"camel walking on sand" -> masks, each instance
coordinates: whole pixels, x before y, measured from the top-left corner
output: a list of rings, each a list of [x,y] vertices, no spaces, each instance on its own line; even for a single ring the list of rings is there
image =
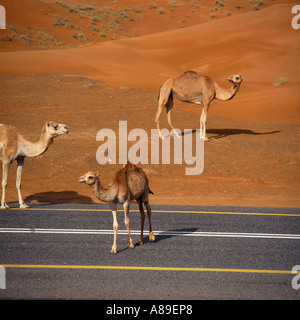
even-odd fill
[[[159,119],[164,108],[166,108],[168,123],[175,133],[177,137],[180,137],[172,125],[171,116],[171,110],[173,106],[173,97],[174,97],[181,101],[197,104],[203,103],[202,113],[200,119],[200,138],[208,141],[206,134],[207,115],[210,103],[215,99],[223,100],[223,101],[232,99],[239,90],[240,85],[242,81],[242,75],[235,75],[228,78],[229,82],[233,83],[233,86],[228,90],[223,89],[213,80],[209,77],[200,75],[193,71],[187,71],[177,78],[172,78],[167,80],[160,89],[158,101],[158,107],[155,120],[160,137],[163,138],[160,131],[159,123]]]
[[[16,187],[18,192],[18,196],[20,208],[28,208],[29,206],[24,203],[21,193],[21,175],[25,157],[36,157],[46,152],[49,146],[53,141],[54,138],[60,135],[66,134],[70,131],[67,126],[63,124],[58,124],[54,122],[47,122],[43,127],[39,140],[36,142],[29,142],[21,135],[15,127],[7,125],[0,124],[0,159],[2,162],[2,192],[1,209],[10,209],[6,202],[5,194],[6,192],[8,172],[10,165],[13,161],[17,160],[17,166]]]
[[[98,177],[98,172],[89,172],[79,178],[79,183],[85,183],[91,187],[96,197],[104,202],[109,202],[113,216],[113,222],[114,238],[112,248],[110,252],[112,254],[117,254],[117,232],[118,228],[117,215],[117,203],[123,204],[125,219],[125,224],[128,234],[128,248],[134,248],[134,247],[130,233],[130,228],[129,213],[130,201],[136,200],[139,206],[141,217],[141,232],[138,244],[143,244],[143,232],[145,216],[143,208],[144,203],[146,207],[149,221],[149,241],[155,241],[155,237],[152,230],[151,215],[151,209],[149,205],[148,196],[149,193],[153,193],[149,188],[148,183],[149,185],[148,179],[144,171],[133,164],[127,163],[123,168],[116,172],[108,187],[103,187]]]

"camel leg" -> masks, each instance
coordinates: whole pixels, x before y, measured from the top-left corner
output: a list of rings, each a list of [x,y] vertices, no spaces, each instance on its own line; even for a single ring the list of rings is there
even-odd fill
[[[164,105],[159,99],[159,102],[157,112],[155,118],[155,120],[158,131],[160,138],[163,138],[161,134],[159,123],[159,119],[163,110],[164,106]]]
[[[171,111],[173,107],[174,103],[173,102],[173,97],[174,96],[170,95],[169,99],[166,105],[167,118],[169,126],[170,126],[175,134],[178,138],[182,138],[181,137],[177,132],[174,127],[172,123],[171,116]]]
[[[155,242],[155,237],[153,233],[152,227],[151,216],[152,214],[150,206],[148,202],[149,201],[145,201],[144,203],[147,209],[147,213],[149,222],[149,241],[153,242],[154,240]]]
[[[128,248],[134,248],[134,246],[132,242],[132,239],[130,233],[130,229],[129,212],[130,203],[129,201],[125,201],[123,207],[124,207],[125,223],[126,228],[128,233]]]
[[[7,161],[3,161],[2,170],[2,196],[1,205],[1,209],[7,209],[11,208],[7,205],[5,197],[6,190],[7,184],[7,180],[10,163]]]
[[[21,193],[21,176],[22,170],[24,163],[24,158],[22,157],[17,160],[17,163],[18,161],[17,168],[16,186],[18,192],[18,196],[20,208],[29,208],[29,206],[24,203]]]
[[[207,117],[209,105],[208,103],[204,103],[200,119],[200,139],[203,139],[205,141],[209,141],[209,140],[206,135],[206,131]]]
[[[114,239],[111,251],[109,252],[112,254],[116,254],[117,252],[117,232],[118,228],[117,215],[116,203],[111,202],[110,205],[112,211],[113,217],[113,225],[114,235]]]
[[[141,215],[141,232],[139,240],[137,244],[142,245],[143,243],[143,231],[144,227],[145,215],[143,207],[142,202],[141,200],[137,200],[139,206],[139,210]]]
[[[171,94],[172,87],[173,83],[173,79],[168,79],[163,85],[160,89],[159,94],[158,103],[158,107],[156,115],[155,120],[159,134],[160,138],[164,139],[163,138],[163,136],[161,134],[159,123],[159,119],[164,108],[167,104],[171,103],[171,101],[170,101],[171,99],[173,104],[173,97],[170,96]]]

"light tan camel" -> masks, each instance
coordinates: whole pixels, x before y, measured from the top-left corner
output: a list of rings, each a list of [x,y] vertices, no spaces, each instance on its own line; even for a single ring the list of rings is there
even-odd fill
[[[206,131],[207,115],[210,103],[215,99],[224,100],[229,100],[233,98],[239,90],[240,85],[242,81],[242,75],[235,75],[228,78],[229,82],[233,83],[233,86],[228,90],[220,88],[216,82],[209,77],[200,75],[193,71],[187,71],[177,78],[172,78],[167,80],[160,89],[158,101],[158,107],[155,120],[160,137],[163,138],[160,131],[159,123],[159,119],[164,108],[166,108],[168,123],[175,133],[177,137],[180,137],[172,125],[171,116],[171,110],[173,106],[173,97],[174,97],[181,101],[197,104],[203,103],[203,107],[200,119],[200,138],[206,141],[210,140],[206,137]]]
[[[67,126],[63,124],[59,124],[52,122],[47,122],[43,127],[39,140],[36,142],[29,142],[21,135],[15,127],[7,125],[0,124],[0,159],[2,162],[2,192],[1,209],[10,209],[6,202],[5,195],[8,173],[10,164],[17,159],[17,167],[16,186],[18,193],[20,208],[28,208],[29,206],[24,203],[21,193],[21,174],[24,163],[24,157],[36,157],[44,153],[52,142],[55,137],[63,134],[67,134],[69,130]]]
[[[125,223],[128,233],[128,248],[134,248],[131,237],[130,232],[129,213],[130,201],[136,200],[139,206],[141,217],[141,232],[138,244],[143,244],[143,232],[145,216],[143,208],[143,203],[146,205],[149,222],[149,241],[155,241],[155,236],[153,235],[151,219],[151,209],[148,200],[148,194],[153,192],[149,189],[147,176],[143,170],[132,164],[127,163],[123,168],[117,171],[107,188],[102,186],[99,180],[97,172],[89,172],[79,178],[79,183],[85,183],[91,187],[96,197],[104,202],[109,202],[113,216],[113,220],[114,240],[110,254],[117,254],[117,232],[118,228],[117,215],[117,203],[123,204],[125,219]]]

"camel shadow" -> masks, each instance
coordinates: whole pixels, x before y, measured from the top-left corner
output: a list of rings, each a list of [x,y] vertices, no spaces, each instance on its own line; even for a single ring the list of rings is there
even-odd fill
[[[188,235],[193,233],[197,231],[199,229],[195,228],[182,228],[184,229],[179,229],[169,230],[163,231],[158,234],[155,235],[155,239],[154,243],[169,239],[173,237]],[[149,236],[145,236],[144,238],[143,236],[143,242],[144,244],[148,243],[152,243],[149,240]],[[155,234],[155,231],[154,232]]]
[[[26,202],[36,201],[40,203],[44,203],[42,202],[49,203],[93,203],[93,199],[87,196],[81,195],[74,191],[63,191],[57,192],[53,191],[49,191],[47,192],[36,193],[28,196],[23,200]]]
[[[209,136],[209,139],[220,139],[228,136],[235,135],[245,134],[248,135],[267,135],[274,134],[282,132],[278,130],[266,132],[256,132],[252,130],[248,129],[207,129],[206,132],[208,134],[214,134],[213,136]],[[199,132],[199,129],[195,129],[191,130],[188,130],[184,132],[182,132],[182,136],[189,134],[193,134],[194,133]]]
[[[251,135],[266,135],[275,134],[281,132],[280,130],[265,132],[256,132],[252,130],[248,129],[207,129],[207,133],[211,134],[215,134],[214,136],[210,136],[210,138],[217,139],[223,138],[227,136],[244,134]]]

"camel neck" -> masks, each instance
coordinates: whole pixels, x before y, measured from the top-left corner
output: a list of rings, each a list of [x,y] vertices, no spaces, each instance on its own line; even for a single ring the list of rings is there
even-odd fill
[[[21,141],[20,142],[21,150],[20,150],[22,155],[29,157],[34,157],[38,156],[42,154],[46,151],[53,140],[53,138],[48,135],[44,129],[43,130],[40,137],[40,139],[36,142],[31,142],[26,140],[22,137]]]
[[[218,86],[216,88],[216,98],[220,100],[229,100],[233,98],[239,90],[239,85],[234,84],[231,88],[227,90],[223,89]]]
[[[106,189],[102,187],[100,181],[98,180],[92,185],[89,186],[92,188],[95,195],[98,199],[104,202],[108,202],[113,201],[114,197],[114,196],[111,195],[110,189]]]

